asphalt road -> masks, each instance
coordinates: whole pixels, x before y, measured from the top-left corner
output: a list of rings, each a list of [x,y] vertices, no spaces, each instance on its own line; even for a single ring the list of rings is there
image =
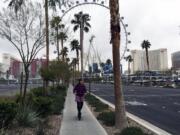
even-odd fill
[[[180,89],[164,88],[145,87],[133,86],[124,86],[123,89],[124,96],[126,103],[126,107],[127,111],[157,126],[174,135],[180,135]],[[111,84],[92,84],[91,87],[93,89],[91,89],[93,93],[112,103],[114,103],[113,85]]]
[[[19,92],[20,86],[19,84],[12,84],[6,85],[8,84],[0,84],[0,96],[10,96],[14,95]],[[28,87],[29,89],[40,86],[42,84],[29,84]]]

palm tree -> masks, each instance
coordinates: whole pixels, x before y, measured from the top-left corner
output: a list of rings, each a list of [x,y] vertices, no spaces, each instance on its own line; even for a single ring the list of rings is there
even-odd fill
[[[76,72],[76,66],[78,63],[78,62],[77,58],[73,58],[71,64],[70,64],[73,68],[73,86],[75,84]]]
[[[107,59],[106,62],[107,65],[111,65],[112,63],[110,59]]]
[[[133,59],[131,55],[127,55],[129,56],[125,57],[125,59],[128,63],[128,84],[130,80],[130,74],[131,72],[130,67],[130,63],[133,62]]]
[[[68,54],[67,55],[68,51],[68,49],[69,48],[65,47],[61,50],[62,60],[63,61],[64,61]]]
[[[66,58],[66,63],[69,63],[70,62],[70,58]]]
[[[103,62],[101,62],[100,65],[101,68],[103,69],[105,65],[105,63]]]
[[[58,16],[57,16],[53,17],[53,18],[50,23],[51,23],[51,27],[55,33],[55,35],[53,34],[55,37],[57,48],[57,54],[58,62],[60,60],[59,55],[60,57],[59,43],[59,37],[58,39],[59,35],[59,30],[60,30],[65,27],[64,24],[61,24],[61,18]]]
[[[47,63],[46,63],[48,68],[49,64],[49,15],[48,4],[48,0],[45,0],[45,6],[44,4],[45,14],[45,19],[46,29],[45,27],[46,35],[46,57]]]
[[[71,42],[70,46],[71,44],[71,51],[74,51],[75,49],[76,53],[76,57],[78,61],[79,61],[79,52],[80,48],[79,41],[75,39],[72,41]],[[78,72],[79,70],[79,62],[78,63]]]
[[[64,32],[60,32],[58,38],[60,39],[61,43],[61,52],[63,50],[64,46],[64,41],[66,41],[68,37],[66,33]]]
[[[90,18],[89,14],[84,14],[82,11],[80,12],[79,13],[74,15],[74,19],[70,22],[73,24],[74,24],[74,31],[78,31],[76,30],[80,29],[80,41],[81,57],[81,76],[83,80],[83,45],[84,35],[84,31],[87,32],[89,32],[89,28],[92,26],[89,24]]]
[[[9,7],[13,7],[16,13],[20,8],[20,7],[24,4],[25,0],[11,0],[8,5]]]
[[[72,67],[73,65],[76,72],[76,66],[78,63],[78,62],[77,58],[73,58],[71,63]]]
[[[143,42],[141,44],[142,49],[145,49],[146,54],[146,58],[147,62],[148,72],[150,69],[149,64],[149,60],[148,49],[150,48],[151,44],[148,40],[143,40]]]
[[[115,125],[116,129],[120,130],[121,132],[126,126],[127,128],[127,121],[125,111],[125,106],[122,89],[121,85],[121,81],[120,64],[120,23],[119,4],[119,0],[109,0],[110,14],[110,18],[111,18],[110,22],[111,34],[111,38],[113,57],[113,61],[114,79],[114,86],[115,104]]]

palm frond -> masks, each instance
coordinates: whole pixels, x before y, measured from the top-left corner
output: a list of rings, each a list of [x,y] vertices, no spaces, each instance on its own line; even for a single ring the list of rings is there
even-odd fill
[[[89,28],[88,27],[84,27],[84,31],[87,32],[89,32]]]
[[[78,30],[79,29],[79,25],[75,25],[73,29],[74,31],[74,32]]]
[[[19,12],[18,11],[25,2],[25,0],[10,0],[10,1],[8,5],[10,8],[14,8],[15,13]]]
[[[77,21],[75,20],[71,20],[71,24],[77,24]]]
[[[91,27],[90,23],[89,22],[85,22],[85,26],[90,27]]]
[[[66,6],[69,1],[67,0],[48,0],[49,6],[51,8],[56,11],[57,6],[61,9],[62,6]]]
[[[141,47],[144,49],[150,48],[151,44],[148,40],[143,40],[142,44],[141,42]]]

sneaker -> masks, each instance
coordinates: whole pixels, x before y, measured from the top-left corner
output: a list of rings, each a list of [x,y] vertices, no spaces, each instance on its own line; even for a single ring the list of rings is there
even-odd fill
[[[81,120],[81,112],[79,112],[78,115],[78,119]]]

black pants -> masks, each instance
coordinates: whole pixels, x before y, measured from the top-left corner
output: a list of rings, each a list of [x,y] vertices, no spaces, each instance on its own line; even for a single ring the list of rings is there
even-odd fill
[[[80,113],[82,109],[83,105],[83,102],[77,102],[77,107],[78,113]]]

